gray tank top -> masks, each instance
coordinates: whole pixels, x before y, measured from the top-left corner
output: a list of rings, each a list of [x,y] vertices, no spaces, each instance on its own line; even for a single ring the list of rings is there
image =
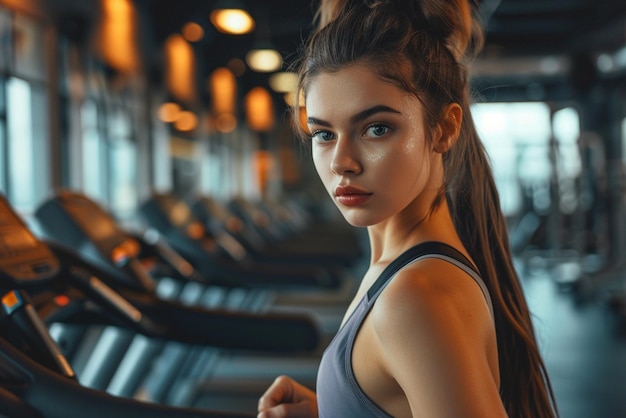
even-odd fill
[[[471,276],[481,288],[493,319],[493,309],[490,296],[484,283],[469,261],[460,252],[445,244],[437,242],[428,242],[417,245],[408,250],[390,264],[371,287],[333,339],[323,354],[318,372],[316,388],[319,412],[319,418],[362,418],[366,417],[393,418],[371,401],[358,384],[354,375],[351,362],[353,345],[358,331],[365,317],[374,304],[377,298],[399,270],[412,263],[424,258],[439,258],[454,264]]]

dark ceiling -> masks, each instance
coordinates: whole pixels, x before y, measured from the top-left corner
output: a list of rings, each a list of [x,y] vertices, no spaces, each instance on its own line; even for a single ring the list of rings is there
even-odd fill
[[[611,52],[626,46],[626,0],[476,0],[486,23],[486,44],[482,60],[488,60],[526,57],[592,55],[598,52]],[[179,32],[185,23],[194,21],[204,26],[206,37],[195,45],[199,67],[199,80],[203,80],[210,71],[216,67],[225,65],[232,58],[243,58],[255,42],[270,40],[282,54],[287,64],[292,62],[299,45],[312,26],[312,18],[318,0],[237,0],[245,5],[258,24],[254,34],[238,36],[229,36],[217,33],[209,21],[209,14],[220,0],[132,0],[142,15],[142,51],[144,58],[156,81],[163,78],[162,43],[170,34]],[[91,27],[96,18],[94,14],[97,9],[97,0],[49,0],[48,4],[52,12],[61,22],[61,27],[70,34],[75,33],[79,36],[82,27]],[[267,83],[267,75],[248,72],[241,80],[243,90]]]
[[[505,54],[520,55],[571,54],[598,50],[608,52],[626,44],[626,1],[620,0],[483,0],[483,7],[489,10],[494,9],[487,23],[487,42],[489,48],[497,48]]]
[[[583,53],[610,52],[626,46],[626,0],[479,0],[480,11],[486,21],[486,46],[483,55],[485,59],[496,58],[556,56],[571,56]],[[239,36],[228,36],[217,33],[208,20],[210,12],[215,6],[217,0],[134,0],[135,4],[148,16],[148,29],[145,34],[158,46],[170,33],[179,32],[185,22],[194,21],[202,25],[207,33],[205,39],[196,45],[200,67],[200,76],[205,77],[213,68],[224,65],[233,57],[243,58],[246,52],[256,41],[271,40],[282,54],[287,63],[291,62],[299,45],[310,29],[316,1],[307,0],[241,0],[258,23],[254,34]],[[253,74],[249,71],[242,81],[244,90],[266,82],[267,75]]]
[[[530,54],[561,54],[593,48],[613,49],[624,45],[626,38],[626,1],[622,0],[479,0],[479,7],[487,22],[486,32],[488,49],[497,49],[507,55]],[[286,54],[292,53],[309,30],[316,0],[242,0],[257,22],[256,34],[239,37],[218,36],[213,30],[208,19],[217,1],[205,0],[134,0],[151,15],[154,39],[160,42],[170,34],[179,30],[185,22],[194,20],[209,30],[209,38],[204,42],[212,53],[217,53],[220,45],[246,46],[258,38],[269,37]],[[234,49],[226,48],[232,53]]]

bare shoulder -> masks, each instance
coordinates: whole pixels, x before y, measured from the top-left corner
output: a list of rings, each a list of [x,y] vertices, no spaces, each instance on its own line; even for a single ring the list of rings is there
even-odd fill
[[[462,321],[466,327],[474,325],[480,327],[492,325],[491,316],[486,299],[479,285],[465,272],[456,266],[446,261],[432,258],[421,260],[399,271],[379,298],[374,309],[375,322],[382,322],[403,320],[418,321],[423,320],[430,323]]]
[[[406,396],[414,416],[505,416],[498,392],[499,378],[494,324],[484,296],[480,287],[467,273],[446,261],[435,259],[425,259],[408,266],[399,272],[380,295],[371,311],[370,318],[381,352],[380,360],[383,368],[398,384]]]

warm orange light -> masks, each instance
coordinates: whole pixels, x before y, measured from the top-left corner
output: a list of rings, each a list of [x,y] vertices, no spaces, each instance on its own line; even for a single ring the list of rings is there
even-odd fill
[[[249,33],[254,29],[255,23],[251,16],[244,10],[240,9],[216,9],[210,14],[210,19],[213,24],[220,32],[230,34],[235,34],[237,35]]]
[[[168,102],[161,105],[158,110],[158,116],[160,120],[167,123],[171,123],[177,120],[181,109],[179,105],[172,102]]]
[[[279,52],[274,49],[253,49],[246,54],[246,61],[251,69],[258,72],[271,72],[279,70],[284,62]]]
[[[273,74],[269,77],[269,83],[271,88],[275,91],[281,93],[289,93],[294,94],[295,91],[297,91],[298,81],[298,75],[293,72],[280,72]]]
[[[228,69],[230,69],[236,77],[241,77],[246,71],[246,66],[245,62],[241,59],[237,58],[233,58],[228,61],[227,65]]]
[[[98,48],[103,58],[110,66],[123,73],[129,73],[135,71],[138,66],[138,55],[136,47],[135,32],[135,11],[130,0],[102,0],[103,15],[98,38],[97,36]]]
[[[237,120],[234,114],[230,113],[222,113],[216,117],[215,124],[216,129],[220,132],[224,133],[228,133],[234,131],[237,126]]]
[[[132,239],[127,239],[120,244],[113,248],[111,254],[111,258],[114,263],[119,265],[125,263],[129,259],[135,257],[139,254],[140,249],[140,245],[136,240]]]
[[[308,126],[306,108],[302,106],[299,109],[298,115],[299,115],[298,121],[300,129],[304,132],[308,134],[310,133]]]
[[[127,253],[127,249],[124,246],[120,245],[121,246],[117,246],[112,250],[111,257],[112,261],[117,265],[120,265],[125,263],[130,257],[131,256]]]
[[[182,101],[190,102],[195,99],[195,87],[194,83],[195,75],[195,58],[193,50],[187,41],[180,35],[175,34],[170,36],[166,41],[165,46],[165,52],[167,64],[167,69],[166,78],[168,89],[173,96]]]
[[[203,238],[206,232],[205,228],[204,227],[201,223],[197,222],[193,222],[188,225],[187,225],[186,229],[187,235],[193,239],[197,240]]]
[[[201,40],[204,36],[204,30],[200,24],[193,22],[189,22],[183,26],[182,32],[183,36],[187,41],[192,42],[197,42]]]
[[[126,250],[131,257],[134,257],[138,256],[141,248],[139,242],[131,238],[130,238],[126,240],[121,244]]]
[[[2,296],[1,301],[2,304],[6,311],[9,311],[16,307],[18,307],[20,304],[21,299],[18,297],[16,292],[15,291],[11,291]]]
[[[192,131],[197,127],[198,123],[198,118],[193,112],[189,111],[181,111],[178,117],[174,123],[175,128],[181,131]]]
[[[291,92],[292,93],[285,93],[283,96],[285,103],[290,107],[296,106],[295,105],[295,93]]]
[[[174,225],[179,226],[185,223],[191,214],[190,208],[186,203],[182,202],[178,202],[171,208],[170,213],[170,219]]]
[[[263,150],[255,151],[254,158],[253,156],[257,175],[257,179],[260,190],[263,192],[266,190],[268,183],[274,164],[274,159],[271,153]]]
[[[245,96],[245,106],[247,123],[251,129],[262,132],[271,130],[274,126],[275,120],[272,98],[269,92],[265,89],[261,87],[255,87]]]
[[[11,9],[19,11],[24,11],[28,13],[34,11],[32,10],[37,10],[38,5],[35,0],[0,0],[0,4],[8,7]]]
[[[219,114],[226,113],[235,114],[237,89],[235,76],[228,68],[220,67],[213,71],[210,77],[209,82],[210,93],[212,97],[212,104],[214,113]]]
[[[60,307],[64,307],[68,305],[69,304],[71,300],[70,299],[67,295],[63,294],[60,294],[53,298],[56,305]]]

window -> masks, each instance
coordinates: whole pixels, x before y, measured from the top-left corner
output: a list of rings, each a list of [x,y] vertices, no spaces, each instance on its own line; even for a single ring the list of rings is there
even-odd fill
[[[0,75],[0,192],[6,195],[7,187],[7,165],[6,152],[7,148],[6,135],[6,117],[5,94],[5,79]]]
[[[513,215],[522,209],[522,197],[524,193],[530,194],[534,205],[539,209],[546,210],[550,205],[550,189],[551,163],[549,157],[549,141],[551,134],[550,109],[545,103],[530,102],[528,103],[493,103],[477,104],[472,107],[472,111],[478,132],[489,155],[497,187],[500,194],[502,210],[505,216]]]
[[[137,169],[138,159],[136,143],[132,130],[131,114],[122,106],[118,106],[110,110],[107,126],[108,128],[109,162],[108,172],[110,192],[110,208],[121,220],[128,219],[133,216],[137,205],[138,194],[137,185]]]
[[[97,200],[105,200],[106,196],[106,148],[101,134],[99,128],[98,111],[96,101],[89,99],[82,104],[80,112],[82,127],[82,180],[84,193]]]
[[[7,101],[11,103],[7,108],[7,120],[8,144],[7,148],[8,182],[7,186],[9,199],[17,210],[27,214],[32,212],[49,189],[48,148],[46,101],[45,94],[42,89],[38,89],[26,81],[12,76],[7,83]]]
[[[553,129],[557,147],[556,154],[556,174],[558,179],[559,191],[559,207],[562,213],[569,214],[574,213],[578,206],[579,202],[577,187],[577,178],[581,175],[582,165],[578,141],[580,137],[580,124],[578,111],[571,107],[567,107],[555,112],[553,116]]]
[[[35,209],[50,188],[49,153],[49,127],[46,88],[46,73],[44,39],[44,27],[40,22],[19,14],[13,14],[0,7],[0,69],[5,76],[0,76],[0,186],[3,192],[19,212],[26,217]]]

